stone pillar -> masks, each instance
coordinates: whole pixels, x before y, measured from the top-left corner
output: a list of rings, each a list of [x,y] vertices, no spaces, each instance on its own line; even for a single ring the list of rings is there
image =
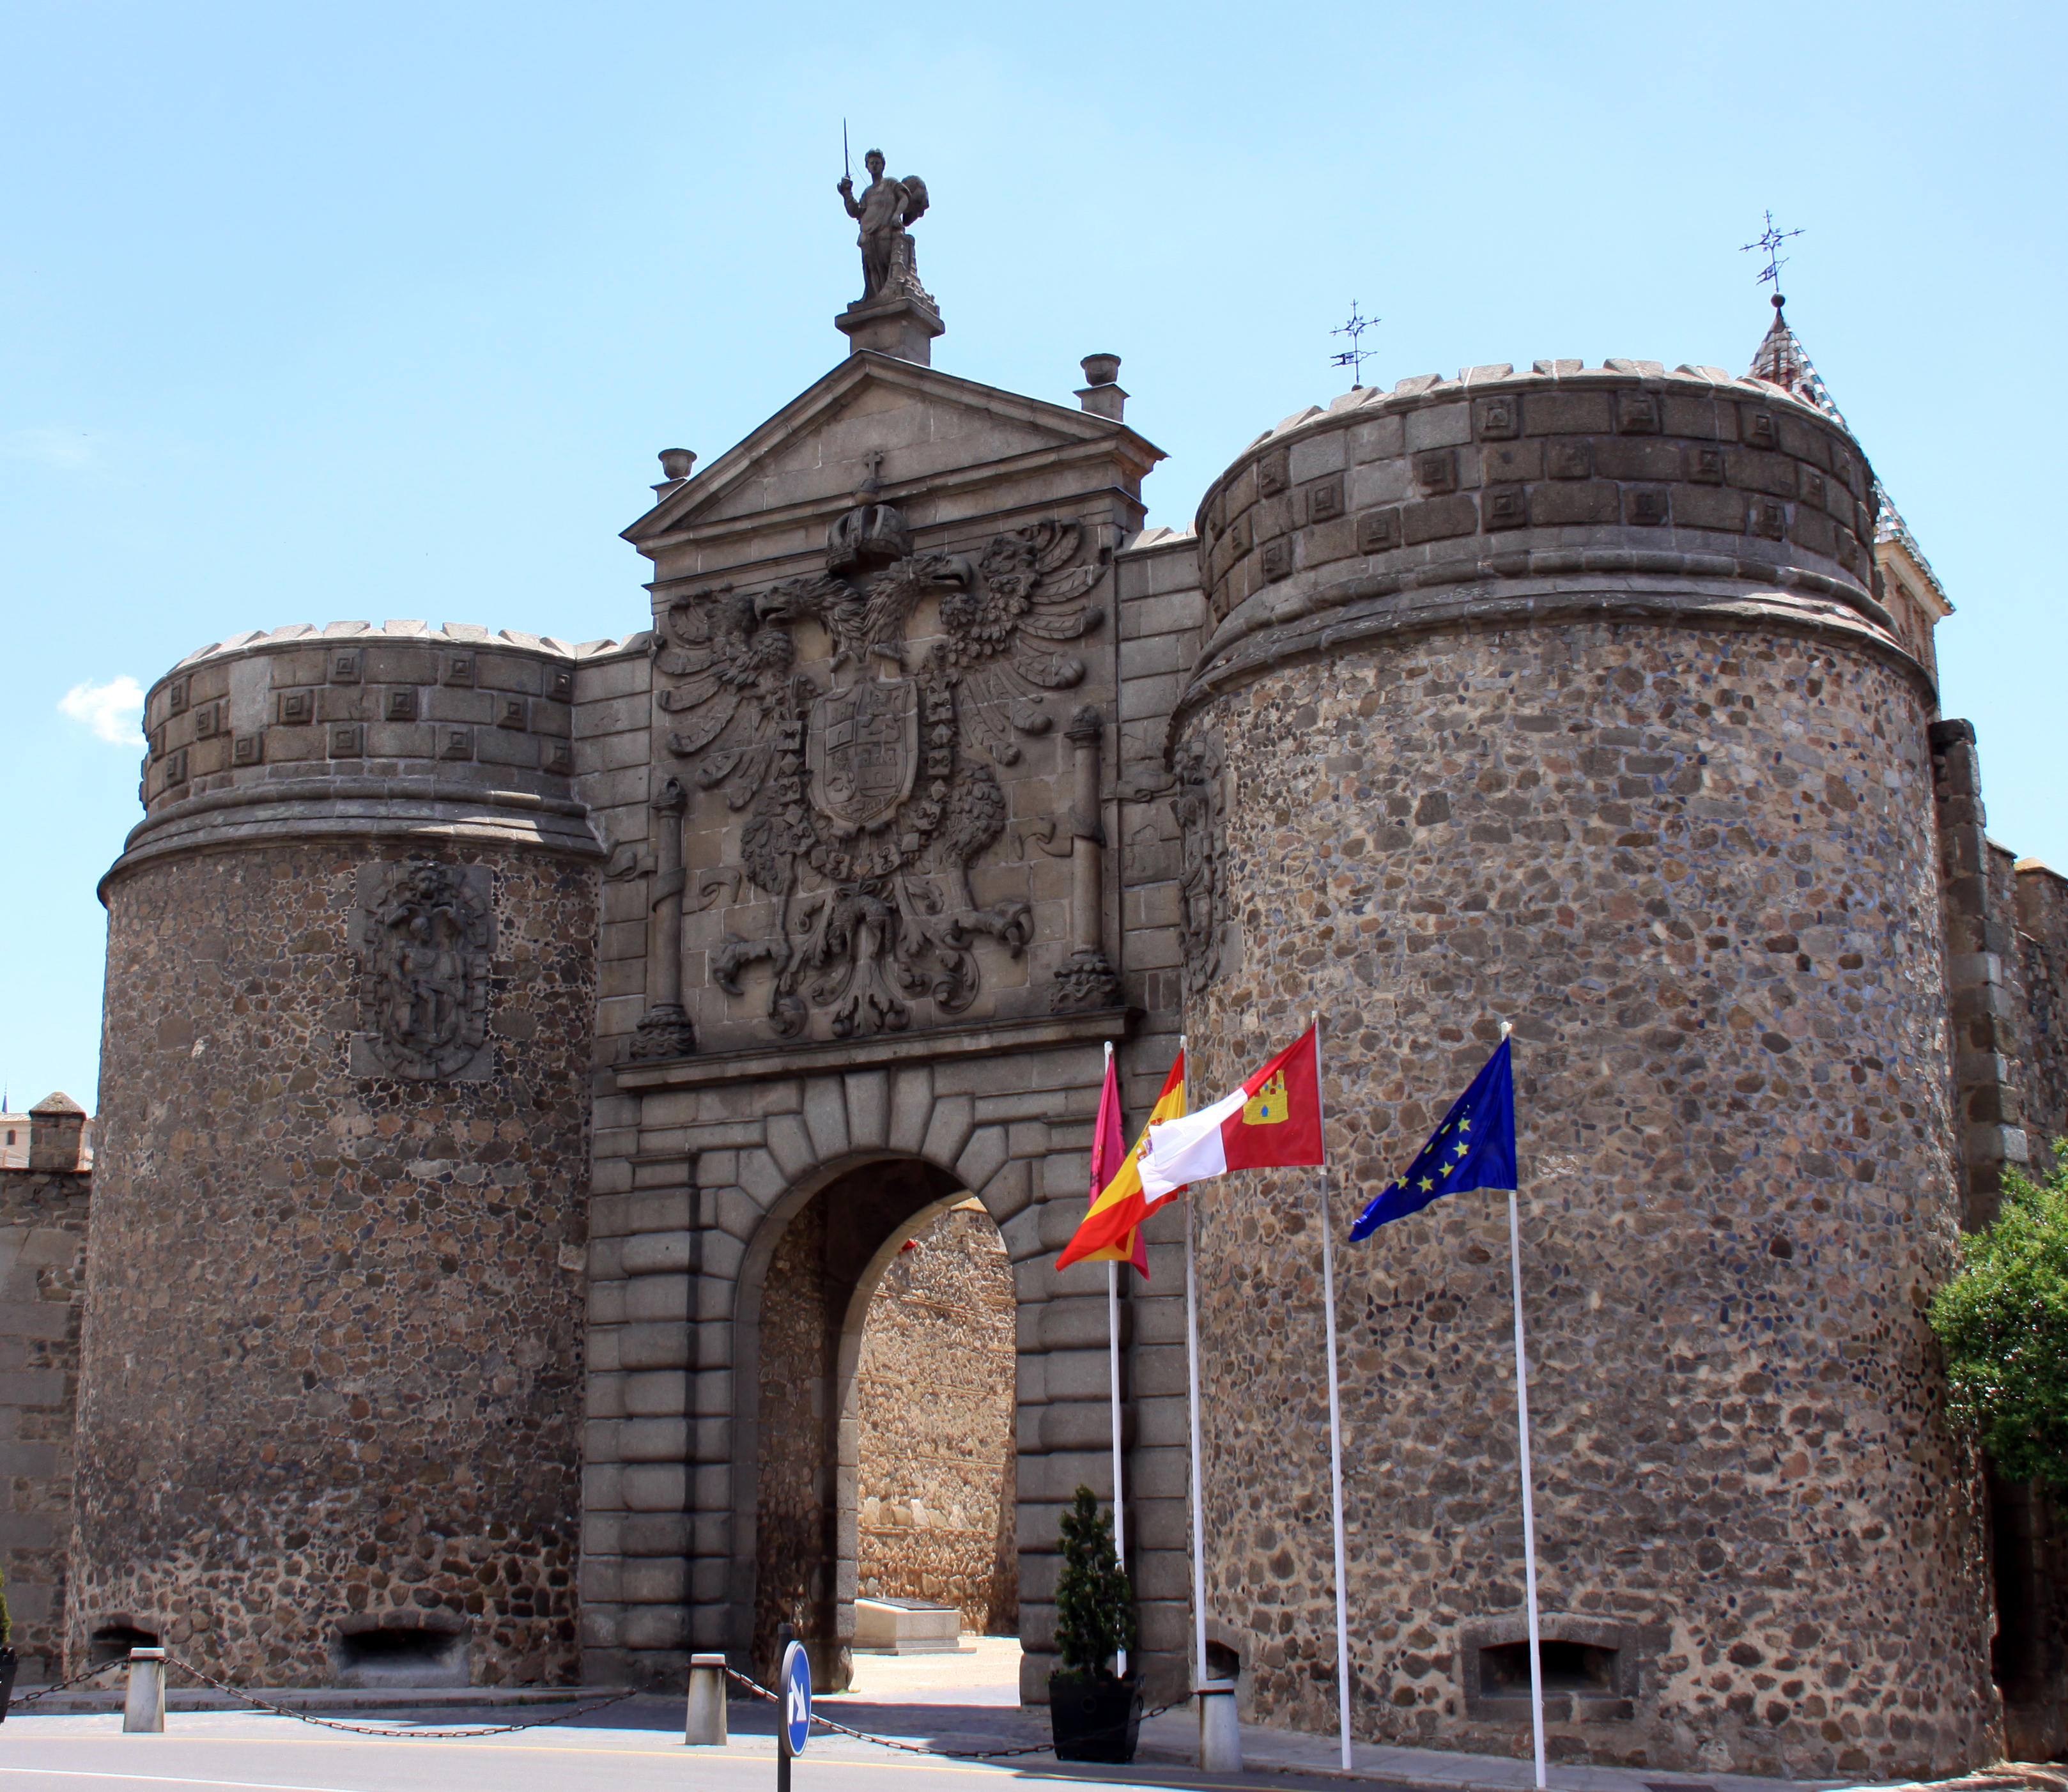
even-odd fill
[[[1129,394],[1115,383],[1122,357],[1109,354],[1096,354],[1085,357],[1081,363],[1087,380],[1087,386],[1075,392],[1083,411],[1118,422],[1123,420],[1125,402]]]
[[[61,1680],[71,1546],[79,1338],[85,1300],[86,1243],[93,1179],[84,1171],[43,1171],[0,1167],[0,1361],[7,1372],[0,1375],[0,1562],[23,1683]]]
[[[30,1156],[27,1167],[32,1171],[72,1171],[79,1167],[83,1126],[87,1118],[83,1109],[62,1093],[53,1093],[30,1110]]]
[[[691,1655],[686,1711],[685,1742],[687,1745],[723,1746],[727,1743],[727,1661],[723,1653],[708,1652]]]
[[[2013,914],[2001,912],[1991,889],[1991,847],[1987,841],[1975,731],[1968,720],[1933,722],[1929,729],[1938,832],[1948,997],[1954,1047],[1952,1082],[1967,1228],[1980,1229],[1997,1216],[2005,1166],[2025,1167],[2029,1159],[2005,963],[2017,950]]]
[[[683,865],[683,824],[689,800],[680,780],[670,776],[652,806],[656,825],[655,870],[649,906],[648,967],[651,980],[647,1008],[629,1052],[632,1057],[642,1061],[687,1056],[695,1051],[695,1032],[682,1003],[682,933],[686,875]]]
[[[1067,822],[1072,835],[1070,901],[1071,954],[1057,969],[1050,1003],[1052,1012],[1072,1012],[1116,1007],[1122,1001],[1119,980],[1102,949],[1104,829],[1101,811],[1101,748],[1105,730],[1104,719],[1096,707],[1085,706],[1077,711],[1064,733],[1073,750],[1073,800]]]
[[[131,1649],[123,1726],[124,1733],[163,1733],[165,1725],[165,1650],[157,1647]]]

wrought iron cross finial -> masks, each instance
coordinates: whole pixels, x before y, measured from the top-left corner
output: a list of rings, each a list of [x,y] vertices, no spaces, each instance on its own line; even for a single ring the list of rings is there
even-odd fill
[[[1363,351],[1359,340],[1364,331],[1382,320],[1360,316],[1357,301],[1354,299],[1349,316],[1345,325],[1332,330],[1331,334],[1348,336],[1350,340],[1349,348],[1331,356],[1331,365],[1349,365],[1353,369],[1354,389],[1362,389],[1362,362],[1365,359],[1375,357],[1376,351]]]
[[[1762,251],[1767,258],[1766,266],[1757,276],[1757,283],[1773,283],[1778,298],[1778,270],[1789,259],[1779,256],[1778,249],[1786,241],[1805,233],[1800,229],[1781,232],[1775,228],[1772,212],[1769,210],[1765,213],[1765,228],[1760,238],[1740,247],[1740,252]]]

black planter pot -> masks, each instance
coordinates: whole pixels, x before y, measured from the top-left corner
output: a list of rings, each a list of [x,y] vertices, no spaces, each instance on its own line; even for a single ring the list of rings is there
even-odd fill
[[[1053,1750],[1058,1760],[1113,1764],[1130,1763],[1136,1753],[1142,1712],[1141,1686],[1136,1677],[1081,1679],[1057,1672],[1048,1678]]]
[[[4,1722],[18,1670],[18,1658],[15,1651],[10,1647],[0,1647],[0,1721]]]

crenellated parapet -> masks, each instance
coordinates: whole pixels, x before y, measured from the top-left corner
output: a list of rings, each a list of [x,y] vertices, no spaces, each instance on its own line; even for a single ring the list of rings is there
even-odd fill
[[[1188,699],[1246,679],[1258,666],[1310,650],[1465,624],[1480,628],[1566,616],[1704,613],[1704,620],[1879,637],[1909,659],[1876,590],[1873,474],[1856,443],[1826,415],[1774,385],[1709,369],[1618,359],[1590,369],[1577,360],[1543,360],[1523,374],[1504,364],[1402,381],[1391,392],[1364,388],[1291,416],[1253,442],[1207,492],[1197,518],[1211,631]]]
[[[600,850],[576,793],[573,714],[578,664],[618,646],[606,640],[577,647],[556,639],[463,624],[299,625],[233,637],[190,654],[150,688],[143,721],[149,743],[139,792],[147,817],[130,835],[116,872],[162,853],[282,835],[423,834],[537,845],[589,855]]]

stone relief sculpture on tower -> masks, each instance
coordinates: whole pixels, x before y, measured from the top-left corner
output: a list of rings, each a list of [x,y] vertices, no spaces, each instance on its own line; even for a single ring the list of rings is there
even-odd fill
[[[931,305],[934,302],[918,283],[912,242],[906,230],[926,211],[930,202],[924,181],[916,176],[893,180],[885,174],[885,159],[881,149],[869,149],[864,161],[872,181],[857,198],[851,177],[845,176],[837,184],[847,213],[858,222],[865,287],[860,302],[863,303],[910,294]]]
[[[354,1038],[354,1074],[393,1076],[411,1080],[473,1079],[486,1074],[486,955],[491,927],[486,870],[420,860],[364,866],[360,877],[360,1004],[365,1032]]]
[[[914,1000],[930,998],[946,1015],[967,1010],[980,987],[974,940],[987,935],[1018,956],[1031,940],[1031,907],[1023,900],[978,902],[968,874],[1005,829],[1007,801],[991,768],[1020,760],[1015,737],[1050,731],[1047,698],[1083,682],[1085,664],[1060,648],[1103,625],[1104,611],[1081,601],[1106,572],[1103,560],[1079,564],[1083,531],[1075,522],[1045,521],[998,533],[973,554],[914,551],[910,530],[872,472],[828,533],[825,569],[749,593],[719,585],[678,597],[663,613],[656,641],[658,707],[680,720],[668,750],[691,765],[690,780],[747,817],[739,839],[739,871],[776,902],[772,927],[757,939],[728,934],[709,954],[712,980],[735,996],[749,966],[769,966],[768,1022],[780,1037],[800,1036],[812,1010],[828,1010],[835,1037],[906,1029]],[[809,628],[830,642],[821,681],[799,667],[798,632]],[[915,641],[907,633],[918,609],[930,601],[939,631]]]

